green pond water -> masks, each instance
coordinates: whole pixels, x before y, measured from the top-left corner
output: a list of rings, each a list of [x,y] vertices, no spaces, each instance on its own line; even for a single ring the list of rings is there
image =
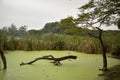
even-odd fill
[[[6,55],[8,67],[7,70],[2,70],[2,63],[0,59],[0,80],[103,80],[97,75],[103,73],[97,69],[102,68],[102,57],[99,53],[99,55],[93,54],[87,54],[71,51],[7,51],[5,55]],[[40,60],[31,65],[26,65],[22,66],[18,65],[22,62],[27,62],[32,60],[38,57],[44,56],[45,55],[52,55],[56,57],[59,57],[69,55],[75,55],[79,57],[75,60],[66,60],[61,62],[62,64],[62,66],[56,66],[50,63],[50,61],[46,60]],[[120,64],[120,60],[111,58],[108,58],[108,67],[111,67]]]

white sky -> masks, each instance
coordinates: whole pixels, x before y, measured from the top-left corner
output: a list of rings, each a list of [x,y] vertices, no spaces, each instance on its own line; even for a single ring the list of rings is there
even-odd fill
[[[46,23],[50,22],[61,21],[59,20],[67,17],[70,16],[77,16],[78,11],[79,12],[78,8],[89,1],[90,0],[0,0],[0,28],[2,28],[4,26],[9,26],[13,23],[17,26],[19,27],[23,25],[27,25],[28,27],[28,29],[39,29],[43,28]],[[116,27],[112,28],[112,29],[116,29],[114,28]],[[110,28],[109,26],[108,28]]]

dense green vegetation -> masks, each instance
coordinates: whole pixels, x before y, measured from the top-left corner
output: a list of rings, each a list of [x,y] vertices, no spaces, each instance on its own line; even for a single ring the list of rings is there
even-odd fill
[[[91,53],[101,53],[101,48],[100,44],[98,40],[94,38],[89,36],[87,33],[89,32],[97,35],[97,31],[95,30],[90,30],[82,28],[77,29],[79,30],[73,30],[77,28],[77,26],[74,26],[76,28],[71,28],[73,25],[64,29],[63,28],[65,27],[60,28],[59,27],[60,27],[58,23],[60,22],[56,22],[54,23],[47,23],[43,29],[41,30],[32,30],[26,31],[26,26],[23,26],[18,29],[17,29],[15,25],[13,24],[9,27],[5,27],[2,29],[0,29],[0,49],[9,50],[25,50],[29,51],[34,50],[70,50],[82,52]],[[108,53],[111,53],[119,55],[120,47],[120,32],[118,31],[104,31],[103,34],[104,43],[105,43],[107,50]],[[59,30],[59,31],[56,31],[57,27]],[[66,31],[68,32],[70,33],[66,33]],[[74,33],[72,32],[75,31]],[[61,32],[59,32],[60,30]]]
[[[10,27],[3,27],[3,29],[0,29],[0,49],[9,50],[71,50],[89,53],[100,53],[101,51],[101,45],[98,40],[89,36],[88,33],[91,33],[95,35],[98,35],[97,30],[93,28],[94,27],[93,26],[99,25],[96,27],[102,27],[100,26],[105,25],[109,26],[113,24],[118,26],[119,29],[120,15],[120,10],[118,4],[119,6],[120,2],[119,0],[90,0],[89,2],[79,8],[80,12],[78,15],[78,18],[68,17],[64,19],[62,19],[58,22],[53,22],[45,24],[44,28],[40,30],[32,30],[26,31],[27,27],[25,25],[20,27],[18,30],[16,27],[17,26],[13,24],[12,23]],[[120,55],[120,31],[104,31],[102,37],[108,53],[111,53],[115,55]],[[89,30],[88,27],[90,27],[94,29],[93,30]]]

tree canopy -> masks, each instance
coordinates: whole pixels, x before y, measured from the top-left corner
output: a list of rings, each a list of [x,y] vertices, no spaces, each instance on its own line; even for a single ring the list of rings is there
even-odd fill
[[[41,31],[41,33],[55,33],[62,34],[75,35],[79,35],[82,30],[82,28],[77,26],[77,25],[74,21],[73,17],[69,17],[62,19],[58,22],[56,22],[46,23],[44,27]]]
[[[97,25],[97,27],[100,27],[101,25],[105,25],[109,26],[113,24],[117,26],[119,29],[120,27],[120,0],[91,0],[86,4],[84,5],[79,8],[80,12],[78,15],[78,18],[76,20],[77,23],[82,25],[83,26],[88,27],[92,27]]]
[[[61,20],[58,25],[59,31],[61,33],[72,35],[77,34],[75,35],[79,35],[82,29],[82,28],[77,26],[77,25],[74,21],[73,17],[68,17],[64,19],[61,19]]]

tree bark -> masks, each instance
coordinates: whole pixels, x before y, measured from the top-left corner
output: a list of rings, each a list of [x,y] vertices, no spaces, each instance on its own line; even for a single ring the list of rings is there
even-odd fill
[[[99,32],[99,35],[98,36],[88,33],[89,35],[93,37],[98,39],[100,42],[102,50],[103,62],[103,68],[98,70],[107,71],[108,70],[107,65],[107,61],[106,52],[106,48],[103,42],[102,37],[102,32],[103,32],[100,28],[96,27],[96,28]]]
[[[46,55],[48,56],[43,56],[35,59],[29,62],[24,63],[23,61],[20,65],[20,66],[25,65],[31,64],[39,60],[52,60],[53,62],[52,63],[58,66],[63,65],[59,62],[67,59],[77,59],[77,56],[69,55],[70,56],[65,56],[57,58],[55,58],[55,57],[51,55]]]
[[[103,42],[102,37],[102,30],[100,28],[96,28],[99,30],[99,37],[98,37],[102,48],[102,52],[103,60],[103,68],[99,70],[107,71],[108,70],[107,65],[107,61],[106,52],[106,48]]]
[[[6,58],[3,52],[4,51],[0,51],[1,58],[4,66],[4,69],[7,69],[7,65]]]

